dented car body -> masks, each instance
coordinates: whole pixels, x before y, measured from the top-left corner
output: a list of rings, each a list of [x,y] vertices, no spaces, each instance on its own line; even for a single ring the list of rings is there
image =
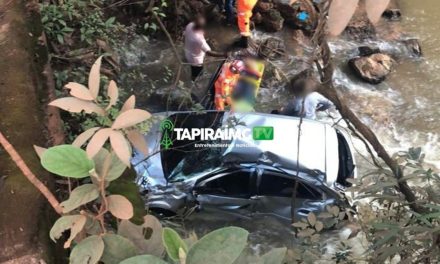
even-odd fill
[[[356,177],[356,168],[351,144],[347,134],[342,130],[321,122],[310,120],[303,120],[300,131],[301,135],[298,142],[299,118],[257,113],[213,112],[200,113],[194,112],[178,112],[157,114],[158,120],[154,123],[146,137],[148,142],[150,155],[146,158],[137,153],[133,160],[138,176],[138,184],[148,193],[147,205],[151,210],[167,214],[172,214],[185,207],[197,206],[200,210],[219,210],[243,216],[272,215],[287,220],[291,219],[291,207],[292,195],[297,184],[294,215],[301,218],[311,212],[325,211],[326,205],[350,206],[341,192],[348,184],[347,179]],[[201,140],[184,138],[179,140],[175,131],[171,131],[166,136],[172,140],[172,146],[167,149],[162,145],[165,134],[160,122],[165,118],[169,119],[175,128],[191,129],[195,128],[230,129],[251,131],[255,128],[267,127],[272,128],[272,137],[261,139],[252,135],[224,140]]]

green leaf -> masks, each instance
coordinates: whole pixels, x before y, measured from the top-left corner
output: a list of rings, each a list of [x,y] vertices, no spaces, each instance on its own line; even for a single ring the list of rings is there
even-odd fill
[[[92,264],[97,264],[100,259],[104,251],[104,243],[101,237],[96,235],[92,235],[94,236],[87,237],[74,247],[70,255],[70,264],[85,264],[83,263]]]
[[[58,41],[60,44],[64,44],[64,36],[61,34],[57,34],[56,36]]]
[[[125,260],[119,263],[122,264],[168,264],[168,263],[159,258],[156,257],[151,255],[143,255],[139,256],[136,256]]]
[[[162,240],[162,226],[159,220],[155,217],[151,215],[147,215],[144,217],[144,221],[143,225],[137,225],[128,220],[122,220],[118,227],[118,234],[130,240],[138,249],[140,254],[145,254],[157,256],[162,256],[164,251],[164,246]]]
[[[192,246],[187,255],[187,264],[203,264],[207,263],[214,264],[231,264],[235,261],[246,246],[249,233],[244,229],[236,227],[228,227],[216,230],[208,234],[202,238],[195,244]]]
[[[164,228],[163,231],[162,236],[163,242],[167,251],[168,255],[172,260],[177,261],[179,260],[179,248],[182,248],[185,252],[189,252],[186,244],[181,238],[177,232],[170,228]]]
[[[121,176],[127,167],[116,155],[114,152],[110,153],[105,149],[103,147],[93,159],[95,163],[95,169],[98,175],[102,177],[104,173],[107,174],[105,178],[106,181],[111,181],[115,180]],[[108,158],[107,163],[105,162]],[[110,158],[108,155],[111,155]]]
[[[93,184],[84,184],[74,189],[70,195],[69,199],[61,203],[61,205],[63,208],[63,213],[67,213],[77,208],[82,205],[92,201],[98,198],[99,196],[99,191],[95,185]]]
[[[89,172],[94,168],[94,162],[88,158],[86,152],[80,148],[69,145],[60,145],[47,149],[43,154],[41,159],[41,163],[44,168],[50,172],[61,176],[75,178],[84,178],[89,176]]]
[[[287,251],[287,249],[285,248],[274,248],[262,256],[261,257],[258,262],[258,264],[280,264],[282,263]]]
[[[115,17],[112,17],[110,18],[105,22],[106,26],[109,26],[114,23],[115,19]]]
[[[105,246],[101,261],[107,264],[118,264],[123,260],[137,255],[138,253],[136,248],[133,243],[129,240],[119,235],[113,234],[107,234],[102,237]]]

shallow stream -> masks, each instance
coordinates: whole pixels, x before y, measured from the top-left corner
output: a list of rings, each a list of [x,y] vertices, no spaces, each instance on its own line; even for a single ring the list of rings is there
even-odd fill
[[[440,1],[436,0],[415,1],[411,0],[401,0],[402,30],[406,33],[402,38],[419,38],[423,51],[423,58],[413,57],[404,46],[397,41],[378,40],[361,43],[342,39],[331,40],[331,48],[338,66],[333,79],[343,95],[349,103],[351,108],[368,124],[392,153],[397,151],[420,146],[426,154],[426,161],[440,169],[440,54],[440,32],[438,28],[438,14],[440,14]],[[175,57],[170,45],[165,41],[146,41],[140,38],[127,45],[121,56],[125,66],[122,87],[128,87],[137,94],[141,106],[153,111],[166,110],[162,100],[148,92],[152,87],[163,93],[173,80],[172,72],[177,69]],[[270,247],[288,246],[292,248],[294,244],[290,228],[276,220],[267,218],[250,220],[216,215],[196,214],[182,226],[187,230],[194,230],[199,234],[204,234],[210,230],[226,225],[236,225],[244,227],[251,232],[250,240],[255,253],[263,253]],[[357,47],[365,44],[378,47],[383,51],[392,55],[396,62],[395,68],[386,81],[379,85],[370,85],[355,78],[347,67],[347,61],[357,54]],[[298,44],[293,41],[290,30],[285,30],[271,35],[284,39],[287,49],[287,57],[273,63],[289,78],[307,67],[305,53],[298,52]],[[257,110],[265,112],[278,108],[284,104],[288,98],[281,83],[275,80],[265,80],[261,88]],[[222,49],[232,42],[237,35],[235,28],[214,26],[208,30],[207,35],[216,42],[216,48]],[[216,68],[219,62],[210,60],[204,78],[205,82]],[[185,66],[182,75],[186,85],[190,86],[189,77],[189,67]],[[343,233],[339,231],[333,231],[326,234],[328,240]],[[269,36],[267,33],[255,32],[257,38]],[[361,144],[355,144],[361,153],[365,153]],[[361,172],[367,169],[364,163]]]

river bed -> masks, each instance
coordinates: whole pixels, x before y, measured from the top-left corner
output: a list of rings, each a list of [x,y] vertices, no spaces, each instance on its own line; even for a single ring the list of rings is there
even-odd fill
[[[423,58],[418,58],[410,54],[403,45],[396,41],[370,41],[362,43],[340,39],[331,40],[330,44],[337,66],[334,77],[335,82],[352,109],[372,128],[391,153],[421,146],[426,155],[426,161],[436,168],[440,168],[440,87],[440,34],[437,16],[440,12],[440,1],[436,0],[415,1],[411,0],[401,0],[402,27],[406,33],[404,38],[419,38],[423,51]],[[121,55],[125,66],[122,87],[138,96],[139,106],[155,111],[162,111],[167,109],[162,101],[153,96],[151,90],[163,93],[173,81],[173,73],[177,68],[173,51],[167,41],[148,41],[140,38],[129,44]],[[199,235],[206,233],[210,230],[227,225],[235,225],[243,227],[250,231],[251,250],[255,253],[263,253],[271,247],[287,246],[292,249],[295,244],[290,228],[274,219],[257,219],[227,218],[223,215],[196,214],[181,227],[189,232],[194,229]],[[386,81],[379,85],[371,85],[358,80],[347,68],[347,60],[356,55],[356,47],[365,44],[378,47],[391,54],[396,61],[396,66]],[[255,32],[257,38],[275,36],[286,40],[287,57],[273,62],[289,78],[307,67],[307,57],[297,51],[297,45],[290,36],[291,31],[287,29],[274,34]],[[284,105],[288,97],[284,90],[283,84],[278,80],[265,80],[262,85],[257,110],[265,113]],[[207,33],[208,37],[216,40],[216,47],[221,50],[233,41],[237,33],[234,28],[214,26]],[[202,78],[205,84],[219,62],[211,59]],[[184,84],[191,87],[187,65],[182,72]],[[343,235],[343,231],[339,230],[326,233],[326,239]],[[370,168],[368,163],[360,162],[360,174]],[[356,147],[361,155],[367,155],[362,145],[357,142]],[[360,255],[363,248],[357,244],[357,250]],[[324,120],[332,122],[328,117],[322,116]]]

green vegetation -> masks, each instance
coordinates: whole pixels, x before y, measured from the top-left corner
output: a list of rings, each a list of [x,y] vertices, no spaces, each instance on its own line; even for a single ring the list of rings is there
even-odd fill
[[[139,263],[236,264],[247,257],[254,263],[278,264],[289,258],[301,263],[311,263],[324,260],[337,263],[379,262],[409,260],[414,263],[438,263],[440,259],[439,243],[440,239],[440,176],[426,165],[420,148],[412,148],[405,152],[398,153],[392,158],[404,173],[402,178],[396,177],[396,172],[383,165],[351,182],[353,186],[346,193],[351,195],[355,207],[343,210],[337,207],[327,207],[325,212],[317,215],[310,213],[306,218],[292,224],[298,244],[294,249],[276,248],[260,256],[247,256],[248,231],[237,227],[227,227],[210,232],[200,239],[183,236],[173,229],[166,227],[154,216],[146,214],[143,202],[133,181],[123,177],[128,171],[133,148],[147,155],[143,133],[149,130],[150,112],[135,108],[135,97],[123,94],[114,81],[116,76],[126,75],[131,79],[149,79],[151,87],[144,93],[151,94],[154,89],[172,81],[174,72],[165,66],[163,79],[154,79],[137,70],[119,75],[117,61],[112,50],[119,40],[114,36],[119,32],[128,32],[132,28],[123,26],[111,12],[113,1],[66,0],[61,3],[44,3],[40,5],[43,26],[48,39],[58,96],[62,97],[49,104],[62,109],[69,144],[38,150],[42,165],[46,170],[59,176],[68,183],[68,198],[60,203],[61,214],[53,226],[49,235],[52,240],[64,240],[64,248],[71,248],[70,263],[111,263],[134,264]],[[136,26],[137,33],[141,32],[147,39],[160,30],[157,21],[149,17]],[[349,236],[331,241],[330,245],[323,238],[323,232],[347,227],[351,230]],[[162,0],[145,13],[166,19],[167,1]],[[421,210],[414,210],[415,203],[408,201],[401,188],[401,182],[407,182]],[[349,22],[357,5],[355,1],[346,7],[350,11],[337,18]],[[346,24],[336,21],[330,27],[332,34],[337,35],[345,28]],[[364,242],[366,249],[361,260],[351,245]],[[380,10],[368,13],[369,17],[375,18]],[[186,98],[191,98],[189,91],[184,91]],[[177,79],[176,86],[184,87]],[[334,247],[332,252],[328,252],[329,245]]]
[[[65,44],[67,39],[70,43],[71,42],[77,39],[90,45],[94,43],[98,38],[106,41],[110,41],[114,38],[111,37],[117,29],[122,29],[121,25],[115,22],[115,17],[106,18],[103,12],[99,6],[103,6],[103,1],[67,0],[61,5],[46,3],[40,5],[43,27],[49,39],[57,40],[59,44]]]

